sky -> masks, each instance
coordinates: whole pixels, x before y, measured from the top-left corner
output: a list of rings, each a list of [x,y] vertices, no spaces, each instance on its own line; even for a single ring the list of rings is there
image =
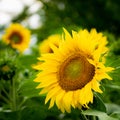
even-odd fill
[[[36,11],[40,9],[42,7],[42,3],[40,1],[32,0],[0,0],[0,25],[5,25],[10,23],[12,18],[20,14],[23,10],[25,6],[29,6],[29,12],[33,14],[30,18],[26,21],[29,26],[34,29],[35,27],[36,29],[39,23],[39,27],[41,23],[40,21],[40,17],[37,13],[36,15]],[[35,20],[37,22],[32,22]]]

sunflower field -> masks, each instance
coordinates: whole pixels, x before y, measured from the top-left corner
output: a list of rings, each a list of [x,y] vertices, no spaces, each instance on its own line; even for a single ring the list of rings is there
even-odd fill
[[[0,120],[120,120],[120,34],[119,30],[120,26],[120,0],[73,0],[75,1],[69,0],[0,0]]]

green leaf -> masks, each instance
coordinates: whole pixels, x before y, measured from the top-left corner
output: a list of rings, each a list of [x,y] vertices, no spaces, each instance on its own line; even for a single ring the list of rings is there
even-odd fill
[[[19,93],[24,96],[30,97],[34,97],[39,95],[40,89],[36,89],[36,88],[39,83],[34,82],[33,80],[35,79],[36,75],[37,74],[35,74],[31,76],[31,78],[22,82],[18,90]]]
[[[19,116],[19,114],[16,110],[15,112],[8,111],[4,112],[0,112],[0,120],[18,120]]]
[[[89,105],[91,109],[97,110],[102,112],[106,112],[106,107],[104,103],[100,97],[97,93],[94,93],[95,96],[93,100],[93,103]]]
[[[107,103],[106,106],[108,113],[111,113],[119,111],[120,113],[120,105],[115,104],[111,103]]]
[[[120,120],[120,105],[115,104],[111,103],[107,104],[106,103],[107,113],[112,117],[119,118]]]
[[[27,100],[25,105],[27,106],[21,111],[21,120],[52,120],[50,119],[54,120],[58,120],[57,117],[59,116],[60,112],[61,111],[58,111],[57,107],[54,106],[54,107],[48,110],[48,105],[45,105],[44,101],[45,97],[41,96],[37,97],[35,97],[28,99]]]
[[[32,65],[36,63],[37,61],[37,57],[34,55],[23,55],[19,57],[22,67],[23,66],[26,68],[32,69]]]
[[[98,120],[117,120],[119,119],[108,116],[105,112],[103,112],[95,110],[85,110],[87,111],[83,111],[84,116],[85,115],[89,115],[96,116],[100,119]]]
[[[109,84],[105,86],[108,86],[106,87],[112,88],[118,90],[120,90],[120,86],[118,85]]]

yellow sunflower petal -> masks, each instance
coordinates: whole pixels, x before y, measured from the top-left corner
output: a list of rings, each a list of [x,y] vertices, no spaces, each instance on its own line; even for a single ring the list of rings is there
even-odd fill
[[[65,91],[61,90],[59,94],[57,95],[56,96],[56,104],[59,109],[61,105],[61,102],[60,102],[63,97],[65,93]]]
[[[89,83],[83,88],[82,89],[80,92],[80,94],[79,98],[80,102],[82,105],[87,105],[90,101],[92,104],[93,100],[93,94],[91,88],[91,84]],[[83,93],[84,93],[84,94],[83,95]],[[88,93],[89,93],[89,94],[88,95]]]
[[[64,95],[63,100],[64,106],[66,111],[69,113],[71,112],[71,103],[73,99],[73,92],[70,91],[68,92]]]
[[[72,39],[72,38],[68,31],[64,28],[63,28],[65,35],[65,40],[68,41]]]
[[[49,109],[53,107],[54,106],[55,98],[56,97],[52,97],[50,101]]]
[[[45,94],[46,93],[56,86],[56,84],[52,84],[52,85],[46,87],[41,90],[39,94],[42,95],[40,94]]]
[[[100,87],[100,85],[94,78],[91,82],[92,89],[97,92],[102,93],[102,90],[98,87]]]
[[[53,98],[55,94],[57,94],[60,89],[60,87],[55,87],[49,91],[47,95],[45,100],[45,104],[50,100],[53,95]]]

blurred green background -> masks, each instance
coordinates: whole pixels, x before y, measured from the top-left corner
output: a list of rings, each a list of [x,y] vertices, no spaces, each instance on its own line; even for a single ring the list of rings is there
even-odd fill
[[[38,48],[40,42],[47,38],[50,34],[62,33],[62,27],[66,28],[70,33],[72,29],[73,30],[78,30],[82,28],[85,28],[89,30],[92,28],[96,28],[98,32],[103,32],[103,34],[107,36],[109,42],[108,46],[111,50],[107,58],[106,65],[115,67],[116,68],[115,72],[111,74],[113,81],[109,81],[105,80],[101,83],[104,93],[95,99],[95,104],[90,108],[104,112],[118,120],[120,119],[120,103],[120,42],[120,10],[120,0],[59,0],[32,0],[31,4],[25,3],[25,1],[21,0],[22,4],[22,10],[18,13],[14,15],[8,12],[7,13],[12,18],[3,25],[1,21],[0,28],[0,37],[4,33],[4,29],[11,23],[20,23],[31,30],[32,37],[31,38],[31,45],[28,52],[24,55],[19,56],[15,54],[13,50],[4,45],[0,39],[0,67],[5,64],[9,65],[12,70],[5,74],[0,71],[0,120],[61,120],[84,120],[83,115],[82,117],[79,110],[72,110],[72,113],[68,114],[68,113],[63,114],[55,107],[49,110],[48,109],[48,103],[46,106],[44,103],[45,96],[38,96],[39,90],[36,90],[35,88],[37,84],[32,81],[35,77],[36,73],[30,66],[38,62],[36,58],[39,56]],[[16,96],[16,100],[17,108],[12,110],[9,104],[5,102],[1,96],[6,97],[9,101],[9,99],[6,95],[5,91],[9,92],[11,88],[11,82],[8,77],[13,78],[17,77],[16,88],[15,86]],[[87,116],[88,120],[94,119],[91,116]],[[4,11],[0,11],[0,15],[2,15]],[[107,119],[105,118],[101,120],[113,120],[111,119]],[[0,3],[4,1],[5,0],[0,0]],[[0,16],[0,22],[2,17]],[[100,119],[98,117],[96,120]]]
[[[75,1],[67,0],[27,0],[28,2],[29,3],[30,2],[31,4],[25,4],[23,1],[25,0],[20,0],[24,3],[21,11],[16,15],[12,17],[11,22],[19,22],[24,24],[31,29],[34,34],[37,34],[37,36],[39,39],[40,40],[51,34],[56,33],[57,29],[58,31],[61,30],[63,26],[64,27],[71,30],[71,28],[73,29],[86,28],[88,29],[95,28],[99,31],[107,31],[116,35],[117,36],[119,36],[120,20],[120,12],[119,14],[120,8],[120,1],[118,0],[84,0],[86,1],[78,0],[73,0]],[[36,16],[36,20],[32,21],[34,22],[32,26],[32,28],[29,23],[27,23],[29,18],[34,15],[38,16],[37,15],[41,18],[38,20]],[[1,29],[4,28],[4,24],[0,26]],[[39,24],[34,26],[34,25],[36,22],[41,24]],[[3,1],[5,0],[0,0]],[[35,8],[36,6],[36,10]]]

